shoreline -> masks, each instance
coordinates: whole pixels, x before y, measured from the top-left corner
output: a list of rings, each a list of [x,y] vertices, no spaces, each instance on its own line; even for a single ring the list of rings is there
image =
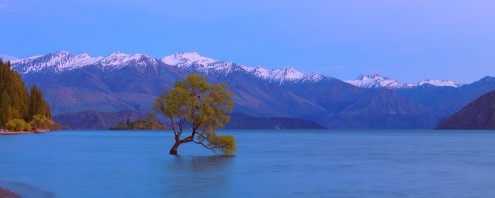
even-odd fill
[[[35,132],[19,131],[14,131],[10,132],[0,132],[0,135],[10,135],[25,134],[32,134],[45,133],[43,132]]]
[[[0,188],[0,197],[5,198],[20,198],[22,197],[18,194],[12,191],[2,188]]]

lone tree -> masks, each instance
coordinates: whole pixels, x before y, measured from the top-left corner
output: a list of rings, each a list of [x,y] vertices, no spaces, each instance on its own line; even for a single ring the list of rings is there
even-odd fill
[[[215,152],[220,152],[226,155],[232,155],[236,150],[234,137],[230,135],[218,136],[215,130],[223,128],[230,118],[227,114],[232,111],[233,104],[232,99],[233,93],[227,91],[227,84],[215,84],[209,85],[205,79],[197,74],[190,74],[185,80],[176,82],[172,90],[167,90],[166,93],[157,98],[153,106],[154,110],[164,115],[168,121],[168,125],[174,131],[175,142],[170,151],[170,155],[177,155],[177,150],[182,143],[193,142],[201,145]],[[181,140],[181,136],[186,127],[191,128],[191,134]]]

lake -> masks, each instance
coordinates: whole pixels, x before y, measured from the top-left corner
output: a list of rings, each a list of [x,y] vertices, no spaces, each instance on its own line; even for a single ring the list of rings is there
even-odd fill
[[[140,131],[65,131],[41,134],[0,136],[0,187],[13,190],[26,197],[382,197],[495,197],[495,131],[328,131],[296,130],[292,131],[251,130],[223,131],[219,133],[235,135],[238,151],[234,157],[217,156],[199,145],[191,143],[182,145],[179,149],[180,158],[168,154],[173,139],[171,133]]]

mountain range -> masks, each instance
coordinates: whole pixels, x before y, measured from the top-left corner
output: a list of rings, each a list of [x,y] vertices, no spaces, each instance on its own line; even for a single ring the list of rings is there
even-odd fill
[[[42,89],[55,117],[60,116],[67,120],[71,120],[71,114],[76,120],[78,112],[86,113],[90,111],[113,112],[136,112],[143,113],[151,111],[151,105],[157,96],[173,86],[174,81],[183,79],[190,73],[197,73],[207,77],[208,81],[214,83],[220,82],[227,83],[230,91],[234,92],[234,114],[239,118],[261,118],[249,120],[253,122],[262,119],[284,119],[305,120],[312,123],[307,126],[321,126],[333,129],[431,129],[440,121],[483,94],[495,89],[495,77],[486,77],[474,83],[460,85],[451,81],[439,80],[426,80],[413,83],[402,83],[395,80],[377,75],[361,76],[355,80],[344,81],[316,73],[305,74],[291,67],[280,69],[267,69],[259,66],[251,67],[232,62],[218,60],[203,56],[196,52],[178,53],[158,59],[142,54],[127,54],[116,52],[106,57],[93,57],[85,53],[74,55],[64,51],[43,55],[11,60],[11,68],[20,73],[28,86],[35,84]]]

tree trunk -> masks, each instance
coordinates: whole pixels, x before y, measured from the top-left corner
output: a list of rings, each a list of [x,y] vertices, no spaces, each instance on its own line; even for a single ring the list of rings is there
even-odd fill
[[[176,141],[172,148],[171,149],[169,153],[169,154],[174,155],[179,155],[176,153],[178,153],[177,151],[180,144],[181,144],[180,141]]]

